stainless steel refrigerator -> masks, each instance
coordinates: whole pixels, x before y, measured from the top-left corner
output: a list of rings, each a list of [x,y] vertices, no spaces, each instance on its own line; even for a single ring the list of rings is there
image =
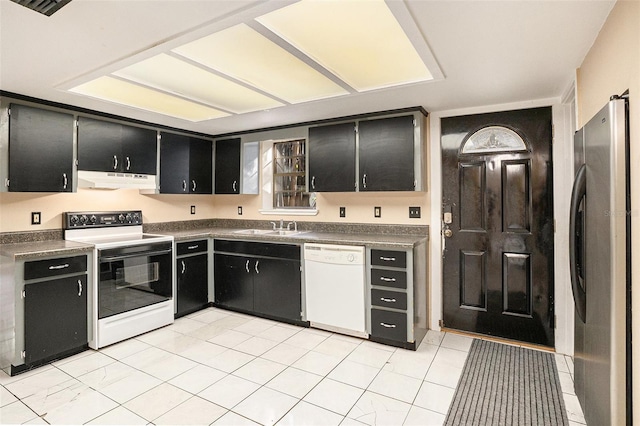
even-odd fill
[[[575,389],[588,425],[632,425],[631,385],[630,272],[630,203],[628,101],[624,95],[616,96],[581,129],[577,132],[574,139],[576,176],[572,193],[570,223],[570,254],[572,287],[576,309],[575,319],[574,376]]]

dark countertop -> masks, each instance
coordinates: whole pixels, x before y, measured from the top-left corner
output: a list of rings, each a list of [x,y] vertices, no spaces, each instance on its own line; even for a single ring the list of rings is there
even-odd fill
[[[384,248],[410,249],[419,244],[427,241],[427,235],[381,234],[354,233],[319,232],[313,231],[301,231],[297,234],[284,236],[269,234],[241,234],[242,229],[216,228],[203,228],[199,229],[172,231],[157,231],[153,234],[168,235],[173,236],[176,242],[210,237],[224,239],[230,239],[250,241],[273,242],[301,244],[306,243],[314,243],[373,246]]]
[[[49,240],[45,241],[38,241],[2,244],[0,246],[0,256],[8,258],[14,261],[54,256],[69,256],[90,253],[93,249],[92,245],[77,242],[62,240]]]

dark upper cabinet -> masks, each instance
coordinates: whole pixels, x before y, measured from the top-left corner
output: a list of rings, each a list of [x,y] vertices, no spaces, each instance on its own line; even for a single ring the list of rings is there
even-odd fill
[[[128,173],[155,175],[157,168],[157,132],[154,130],[135,127],[113,122],[104,121],[80,116],[78,128],[78,169],[89,171],[114,171]]]
[[[356,143],[355,122],[337,124],[314,127],[309,128],[308,152],[309,172],[309,190],[321,192],[346,192],[355,191],[356,175]]]
[[[359,122],[359,191],[415,191],[414,144],[414,115],[409,115],[382,119],[364,120]]]
[[[241,138],[233,138],[235,139],[219,140],[215,142],[215,194],[240,194],[241,150]]]
[[[211,194],[212,190],[212,142],[207,140],[169,133],[162,133],[160,145],[160,193],[175,194],[189,193],[194,194]]]
[[[73,147],[74,119],[73,115],[48,110],[14,104],[10,106],[9,131],[9,191],[16,192],[71,192],[73,188],[72,178],[73,174]]]

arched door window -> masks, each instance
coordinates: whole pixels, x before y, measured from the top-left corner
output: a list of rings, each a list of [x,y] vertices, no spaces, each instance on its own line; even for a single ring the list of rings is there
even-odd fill
[[[482,154],[496,152],[503,152],[526,151],[528,150],[526,143],[516,132],[506,127],[500,126],[487,126],[473,133],[463,143],[460,150],[460,154]]]

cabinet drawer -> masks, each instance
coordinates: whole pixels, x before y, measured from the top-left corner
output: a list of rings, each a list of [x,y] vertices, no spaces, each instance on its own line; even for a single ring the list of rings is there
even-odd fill
[[[405,310],[407,307],[407,294],[402,292],[391,291],[378,289],[371,289],[371,304],[373,305],[380,306],[397,309]]]
[[[176,244],[177,252],[177,256],[194,253],[207,252],[208,248],[208,240],[204,239],[204,240],[193,241],[178,243]]]
[[[407,320],[406,313],[402,313],[376,309],[371,309],[371,336],[397,341],[407,341]]]
[[[24,279],[29,280],[83,272],[87,271],[87,258],[84,254],[79,256],[68,257],[25,262],[24,269]]]
[[[371,286],[381,286],[401,288],[407,288],[407,275],[405,271],[386,270],[373,268],[371,270]]]
[[[402,268],[406,268],[406,252],[402,251],[384,250],[371,250],[371,264],[374,265]]]

